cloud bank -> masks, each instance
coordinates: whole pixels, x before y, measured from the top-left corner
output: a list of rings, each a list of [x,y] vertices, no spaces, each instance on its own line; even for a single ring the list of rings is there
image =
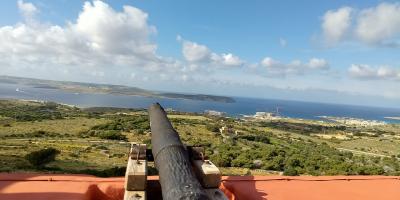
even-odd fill
[[[249,85],[253,87],[231,95],[238,95],[251,91],[255,95],[261,95],[253,86],[272,86],[301,88],[306,86],[323,85],[333,68],[327,59],[308,54],[306,58],[285,60],[271,56],[271,52],[266,52],[264,57],[253,63],[237,55],[230,50],[217,51],[202,43],[177,36],[178,43],[181,47],[181,58],[166,57],[158,54],[157,43],[153,40],[157,35],[157,28],[149,22],[149,14],[133,6],[123,6],[121,10],[116,10],[102,1],[96,0],[84,3],[78,16],[64,25],[57,25],[42,22],[38,15],[41,11],[33,4],[19,0],[16,5],[24,20],[15,24],[0,27],[0,66],[2,74],[26,76],[35,76],[39,78],[62,79],[66,80],[128,84],[149,88],[166,89],[179,90],[185,86],[190,93],[202,87],[207,89],[212,85],[216,85],[216,91],[224,86],[235,91],[238,86]],[[363,9],[344,7],[326,12],[322,19],[322,33],[326,43],[333,46],[343,42],[356,41],[371,46],[387,46],[396,47],[400,35],[399,3],[382,3],[374,7]],[[347,71],[353,79],[368,80],[399,80],[399,70],[392,67],[373,67],[366,65],[352,65]],[[292,51],[285,38],[279,38],[279,44],[286,53]],[[345,78],[346,69],[342,69],[341,75]],[[276,46],[276,37],[272,44],[265,44]],[[225,88],[218,91],[224,92]]]
[[[310,73],[314,71],[319,71],[328,70],[329,66],[328,62],[324,59],[318,58],[312,58],[307,62],[303,62],[299,60],[293,60],[292,62],[288,63],[284,63],[280,61],[274,59],[270,57],[265,57],[260,63],[260,67],[265,70],[267,76],[275,76],[300,75],[304,75],[308,73]]]
[[[172,70],[176,68],[177,64],[175,60],[168,58],[164,58],[156,54],[157,46],[150,38],[156,34],[156,28],[148,23],[148,14],[137,8],[130,6],[124,6],[121,12],[117,12],[107,4],[101,1],[97,1],[90,2],[85,2],[82,9],[76,21],[70,22],[65,26],[52,25],[41,23],[35,16],[39,11],[33,4],[18,1],[18,7],[26,22],[13,25],[0,27],[0,55],[4,64],[15,69],[31,68],[56,71],[58,70],[64,73],[76,72],[77,73],[85,73],[96,76],[104,74],[104,70],[123,68],[139,68],[142,70],[155,70],[166,67]]]
[[[358,79],[369,80],[396,80],[400,81],[400,70],[393,68],[385,66],[376,67],[372,67],[368,65],[361,65],[353,64],[348,70],[351,76]]]
[[[344,41],[355,41],[370,46],[393,47],[400,47],[400,3],[390,3],[382,2],[376,6],[364,9],[359,9],[348,7],[343,7],[336,10],[329,10],[323,15],[321,27],[325,41],[328,45],[335,45]]]
[[[182,43],[182,53],[188,65],[195,69],[201,68],[205,68],[209,71],[216,69],[228,69],[242,66],[246,63],[237,56],[230,53],[223,53],[219,54],[211,51],[207,46],[191,41],[183,39],[182,37],[178,35],[177,40]]]
[[[113,71],[122,71],[127,74],[135,74],[126,77],[133,79],[138,78],[138,74],[157,71],[161,72],[158,78],[165,80],[180,78],[177,80],[187,80],[199,73],[212,73],[219,70],[240,70],[245,74],[248,68],[257,68],[261,73],[252,75],[303,75],[313,71],[328,69],[328,62],[320,58],[313,58],[304,63],[296,60],[286,64],[266,57],[259,63],[248,63],[243,59],[231,52],[217,53],[205,45],[185,39],[178,35],[177,39],[182,46],[182,52],[183,60],[161,56],[157,54],[157,44],[150,39],[158,33],[156,27],[148,23],[148,13],[132,6],[123,6],[122,11],[117,11],[104,2],[97,0],[90,2],[85,2],[80,13],[74,21],[70,21],[64,26],[42,23],[36,16],[40,11],[35,5],[20,0],[17,4],[21,14],[24,18],[24,22],[9,26],[0,27],[0,56],[5,59],[1,60],[3,68],[8,66],[7,70],[12,72],[25,71],[35,72],[44,71],[57,74],[84,74],[95,77],[105,77]],[[286,40],[280,38],[280,44],[286,47]],[[142,77],[144,81],[150,79]]]

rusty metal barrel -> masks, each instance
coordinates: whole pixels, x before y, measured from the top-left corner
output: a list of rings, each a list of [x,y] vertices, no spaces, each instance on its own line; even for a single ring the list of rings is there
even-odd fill
[[[207,200],[209,199],[206,193],[197,179],[192,169],[187,151],[185,147],[182,143],[178,134],[174,129],[167,117],[166,113],[160,105],[157,103],[150,106],[149,110],[151,133],[152,151],[156,168],[158,169],[160,182],[162,191],[163,200]]]

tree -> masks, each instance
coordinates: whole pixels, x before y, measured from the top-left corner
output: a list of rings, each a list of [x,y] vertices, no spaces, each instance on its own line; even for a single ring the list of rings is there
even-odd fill
[[[48,148],[44,149],[40,149],[42,150],[32,152],[26,155],[25,158],[33,165],[38,168],[40,168],[51,162],[55,160],[56,154],[57,156],[60,152],[59,150],[52,148]]]

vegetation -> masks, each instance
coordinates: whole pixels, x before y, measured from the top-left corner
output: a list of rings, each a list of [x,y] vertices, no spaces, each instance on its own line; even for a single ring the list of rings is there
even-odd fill
[[[26,155],[25,158],[34,166],[38,168],[42,167],[47,164],[55,160],[56,155],[60,153],[60,151],[56,149],[52,148],[45,148],[47,149],[43,149],[36,151],[32,152]]]
[[[206,125],[206,129],[209,131],[213,132],[217,132],[218,134],[219,130],[219,129],[221,126],[217,124],[210,123]]]
[[[18,103],[12,103],[8,101],[0,100],[0,112],[2,116],[14,119],[17,121],[38,121],[48,119],[62,119],[68,117],[72,117],[80,114],[78,108],[74,107],[65,106],[60,104],[49,102],[42,103],[38,102],[19,101]]]
[[[292,119],[266,122],[252,121],[245,121],[229,118],[214,118],[196,114],[174,112],[169,118],[178,132],[183,142],[189,145],[206,147],[206,154],[212,162],[219,166],[222,172],[227,175],[232,174],[238,175],[251,174],[263,175],[267,174],[300,175],[400,175],[400,125],[392,125],[372,127],[350,127],[339,124]],[[147,113],[141,110],[118,108],[96,108],[82,109],[53,103],[3,100],[0,104],[0,171],[32,171],[66,173],[84,173],[99,176],[110,176],[123,175],[125,169],[129,142],[142,142],[151,146],[149,121]],[[219,130],[223,125],[234,131],[220,135]],[[21,114],[21,118],[15,117],[15,111]],[[151,173],[158,173],[152,166]]]
[[[253,141],[260,142],[265,144],[269,144],[270,143],[270,139],[266,136],[262,135],[242,135],[237,138],[244,139],[249,141]]]
[[[117,140],[127,140],[126,136],[122,134],[121,133],[121,132],[114,130],[110,130],[106,131],[103,131],[97,134],[98,137],[102,139]]]

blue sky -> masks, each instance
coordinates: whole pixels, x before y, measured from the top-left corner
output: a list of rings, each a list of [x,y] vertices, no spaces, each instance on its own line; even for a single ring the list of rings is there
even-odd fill
[[[182,0],[164,1],[141,0],[133,1],[73,1],[61,0],[55,1],[34,0],[30,1],[4,1],[0,3],[0,54],[4,59],[0,60],[1,74],[52,79],[132,85],[149,89],[195,93],[203,93],[266,98],[278,98],[309,101],[400,107],[400,19],[400,3],[395,1],[213,1],[186,1]]]

